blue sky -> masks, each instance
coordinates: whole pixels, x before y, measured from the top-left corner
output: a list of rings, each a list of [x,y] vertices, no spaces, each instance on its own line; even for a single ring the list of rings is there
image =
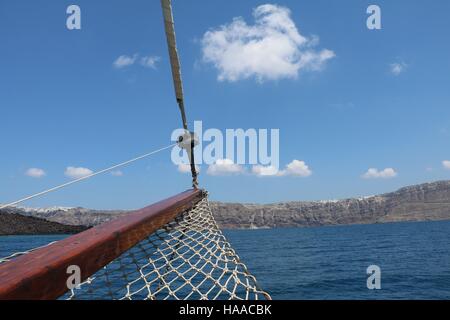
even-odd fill
[[[208,175],[206,166],[201,168],[200,184],[208,190],[213,200],[263,203],[291,200],[334,199],[388,192],[405,185],[450,178],[450,172],[442,163],[450,158],[450,44],[448,40],[450,3],[446,1],[378,1],[208,1],[174,1],[174,12],[183,76],[188,120],[202,120],[204,128],[280,128],[280,163],[283,167],[295,159],[305,161],[312,173],[308,176],[258,177],[252,174]],[[171,131],[180,126],[180,117],[174,97],[159,1],[46,1],[32,2],[19,0],[0,2],[0,145],[1,155],[0,178],[0,202],[7,202],[69,180],[65,173],[69,167],[97,170],[169,144]],[[242,17],[247,26],[255,25],[252,10],[266,3],[291,9],[290,18],[303,38],[321,40],[313,49],[317,54],[326,48],[335,55],[322,63],[319,70],[299,68],[296,77],[279,75],[276,79],[259,78],[257,73],[231,80],[219,79],[220,71],[204,57],[204,33],[232,23],[234,17]],[[25,204],[31,206],[65,205],[98,208],[137,208],[187,189],[190,185],[189,175],[180,173],[170,159],[169,151],[122,169],[121,177],[108,174]],[[374,2],[382,9],[382,30],[368,30],[366,26],[366,8]],[[66,28],[66,8],[73,3],[79,5],[82,12],[82,29],[70,31]],[[369,168],[393,169],[396,176],[362,178]],[[121,56],[136,58],[133,64],[119,68],[113,64]],[[38,179],[39,173],[26,174],[30,168],[42,169],[46,174]],[[141,63],[143,57],[160,57],[145,66]]]

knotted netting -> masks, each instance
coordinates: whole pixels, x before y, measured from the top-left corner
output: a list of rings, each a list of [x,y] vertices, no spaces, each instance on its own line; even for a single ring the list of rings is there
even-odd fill
[[[45,245],[31,249],[23,251],[16,252],[5,257],[0,257],[0,264],[5,263],[11,261],[16,258],[27,254],[31,252],[35,251],[39,249],[47,247],[56,242],[56,240]],[[0,280],[1,282],[1,278]]]
[[[181,214],[174,220],[158,230],[90,277],[77,288],[70,291],[62,298],[69,299],[129,299],[148,300],[161,299],[192,300],[231,299],[247,300],[270,299],[270,295],[260,289],[254,276],[249,272],[218,227],[212,214],[207,198],[204,198],[191,209]]]

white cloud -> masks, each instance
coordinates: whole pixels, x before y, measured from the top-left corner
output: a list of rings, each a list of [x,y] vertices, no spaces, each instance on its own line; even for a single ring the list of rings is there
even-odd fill
[[[134,54],[133,56],[122,55],[120,56],[114,61],[113,66],[118,69],[126,67],[134,64],[136,61],[138,57],[138,54]]]
[[[118,176],[123,176],[123,172],[120,170],[114,170],[116,171],[111,171],[111,175],[113,176],[120,177]]]
[[[182,163],[178,165],[178,171],[182,173],[191,173],[191,169],[190,164],[184,164]],[[200,168],[197,164],[195,167],[197,172],[200,172]]]
[[[449,160],[446,160],[442,161],[442,164],[445,169],[449,169],[450,171],[450,162]]]
[[[141,66],[149,68],[156,69],[156,65],[159,60],[160,62],[160,57],[158,56],[154,56],[150,55],[148,56],[144,56],[139,59],[139,54],[137,53],[132,56],[124,55],[119,56],[115,61],[114,60],[113,66],[118,69],[124,68],[136,64],[134,63],[139,63]]]
[[[45,176],[46,174],[46,173],[43,169],[37,168],[30,168],[25,172],[25,176],[26,175],[33,178],[41,178]]]
[[[390,64],[390,71],[393,75],[397,76],[404,72],[406,70],[407,66],[407,64],[403,62],[396,62],[398,63],[394,63]]]
[[[313,173],[312,172],[309,168],[304,161],[294,160],[292,162],[288,164],[285,170],[283,170],[283,175],[288,175],[305,177],[309,176]]]
[[[256,165],[252,167],[252,173],[256,175],[261,177],[268,176],[288,176],[307,177],[311,175],[313,171],[309,167],[304,161],[296,160],[296,159],[289,163],[284,170],[278,170],[273,166],[266,166]]]
[[[93,173],[93,171],[87,168],[79,167],[72,167],[70,166],[66,168],[65,173],[66,176],[73,179],[78,179],[89,175]]]
[[[190,171],[190,165],[181,163],[181,164],[178,165],[178,171],[182,173],[189,173]]]
[[[378,169],[374,168],[369,168],[367,172],[362,175],[362,177],[366,179],[383,178],[392,178],[396,176],[397,176],[397,172],[392,168],[386,168],[383,170],[379,171]]]
[[[284,78],[296,78],[300,70],[311,70],[316,71],[322,69],[327,61],[335,56],[333,51],[325,49],[318,51],[312,48],[318,44],[318,36],[307,38],[301,35],[292,19],[288,8],[270,4],[266,4],[257,7],[253,12],[255,21],[254,25],[249,25],[240,17],[234,18],[232,22],[205,33],[202,39],[203,58],[205,62],[212,63],[219,71],[218,80],[231,82],[247,78],[254,77],[259,81],[270,80],[276,80]]]
[[[154,69],[156,69],[156,63],[160,61],[160,57],[158,56],[145,56],[140,59],[140,63],[142,66]]]
[[[264,177],[267,176],[278,176],[280,171],[275,167],[274,166],[270,166],[254,165],[252,168],[252,173],[258,176]]]
[[[241,165],[235,164],[232,160],[228,159],[217,159],[214,164],[210,165],[207,170],[207,174],[215,176],[221,175],[225,175],[238,174],[244,173],[244,169]]]

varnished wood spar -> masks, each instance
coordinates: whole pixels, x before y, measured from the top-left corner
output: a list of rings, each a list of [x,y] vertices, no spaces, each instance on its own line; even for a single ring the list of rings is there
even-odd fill
[[[80,266],[82,281],[87,278],[158,229],[175,218],[179,214],[191,208],[203,198],[204,192],[198,189],[192,189],[154,204],[55,243],[49,246],[37,250],[0,265],[0,300],[11,299],[11,300],[56,299],[68,291],[66,283],[68,277],[67,270],[68,266],[75,265]]]

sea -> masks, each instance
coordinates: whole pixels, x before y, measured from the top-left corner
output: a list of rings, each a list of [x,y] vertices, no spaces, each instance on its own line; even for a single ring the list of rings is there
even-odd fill
[[[261,288],[270,293],[273,299],[300,299],[304,300],[341,299],[361,299],[365,300],[386,299],[450,299],[450,220],[437,222],[417,222],[302,228],[290,228],[247,230],[223,230],[226,236],[251,273],[255,275]],[[46,244],[65,237],[60,235],[47,235],[43,236],[0,236],[0,257]]]

